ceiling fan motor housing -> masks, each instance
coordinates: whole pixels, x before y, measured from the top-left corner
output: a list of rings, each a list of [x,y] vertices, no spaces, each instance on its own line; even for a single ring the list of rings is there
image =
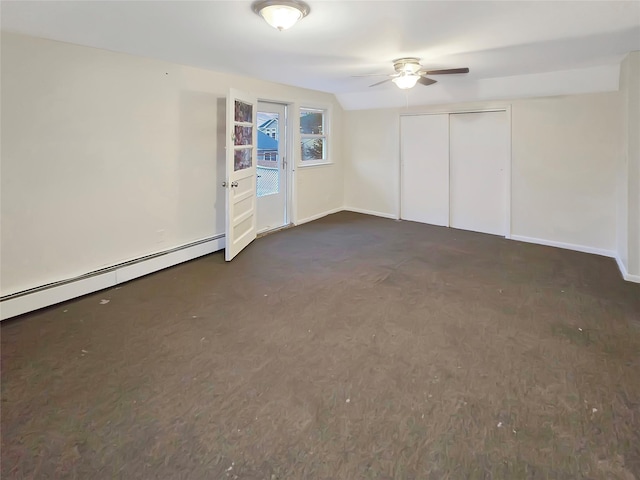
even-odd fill
[[[407,57],[394,60],[394,68],[398,73],[402,74],[406,74],[413,75],[418,74],[421,68],[419,59],[414,57]]]

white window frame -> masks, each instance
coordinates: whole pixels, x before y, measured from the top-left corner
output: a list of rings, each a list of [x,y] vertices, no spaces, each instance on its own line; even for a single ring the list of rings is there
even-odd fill
[[[330,149],[330,123],[331,109],[327,106],[300,106],[298,114],[298,131],[300,131],[300,119],[304,111],[318,112],[323,114],[323,134],[307,134],[299,133],[298,142],[299,149],[297,149],[299,153],[298,166],[302,167],[332,164]],[[314,138],[319,138],[323,139],[324,149],[324,158],[319,160],[303,160],[300,148],[304,139],[312,139]]]

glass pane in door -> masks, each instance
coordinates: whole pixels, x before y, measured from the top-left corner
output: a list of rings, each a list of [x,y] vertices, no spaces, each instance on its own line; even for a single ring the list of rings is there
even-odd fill
[[[260,197],[279,193],[280,189],[279,181],[280,177],[279,172],[280,167],[279,148],[279,127],[280,115],[276,113],[258,112],[257,119],[258,131],[257,138],[257,196]]]

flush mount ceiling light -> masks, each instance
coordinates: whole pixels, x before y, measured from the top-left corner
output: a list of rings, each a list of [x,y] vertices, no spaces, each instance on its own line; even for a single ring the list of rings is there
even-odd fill
[[[309,6],[304,2],[296,0],[264,0],[255,2],[252,6],[253,11],[262,17],[268,24],[281,31],[290,28],[299,20],[306,16],[310,10]]]

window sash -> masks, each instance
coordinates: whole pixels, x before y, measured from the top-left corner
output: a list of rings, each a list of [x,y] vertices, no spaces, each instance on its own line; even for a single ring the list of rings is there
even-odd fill
[[[305,148],[305,143],[317,139],[322,141],[322,158],[304,158],[304,152],[301,150],[301,155],[300,160],[301,165],[323,164],[331,162],[328,159],[328,144],[327,123],[328,110],[321,108],[313,108],[301,107],[300,110],[300,122],[307,112],[307,114],[321,114],[321,123],[315,127],[323,133],[303,133],[301,124],[300,131],[300,141],[301,149],[303,149]]]

